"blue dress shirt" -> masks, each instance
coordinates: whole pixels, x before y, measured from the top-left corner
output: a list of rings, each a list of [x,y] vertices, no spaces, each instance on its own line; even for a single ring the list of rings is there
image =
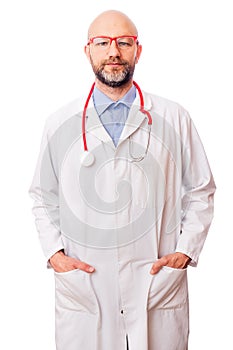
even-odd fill
[[[115,146],[117,146],[119,140],[129,113],[130,108],[136,96],[136,89],[133,85],[130,90],[119,100],[115,102],[107,96],[96,87],[94,88],[93,95],[93,102],[99,117],[105,129],[111,137]]]

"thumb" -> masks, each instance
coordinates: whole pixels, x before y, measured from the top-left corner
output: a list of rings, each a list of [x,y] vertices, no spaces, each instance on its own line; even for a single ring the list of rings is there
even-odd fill
[[[95,270],[96,269],[92,266],[82,261],[77,261],[77,266],[75,267],[85,272],[89,273],[93,273]]]
[[[159,272],[162,267],[166,265],[166,264],[163,260],[163,258],[158,259],[154,264],[153,264],[151,269],[150,272],[153,275]]]

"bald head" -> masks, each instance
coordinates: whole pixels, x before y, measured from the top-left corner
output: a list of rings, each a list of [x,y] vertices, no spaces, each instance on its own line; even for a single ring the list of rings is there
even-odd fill
[[[88,31],[88,39],[95,36],[103,36],[103,35],[112,37],[124,35],[132,35],[137,36],[138,34],[137,28],[130,18],[123,13],[119,11],[114,10],[110,10],[102,13],[97,17],[94,20],[91,24]]]

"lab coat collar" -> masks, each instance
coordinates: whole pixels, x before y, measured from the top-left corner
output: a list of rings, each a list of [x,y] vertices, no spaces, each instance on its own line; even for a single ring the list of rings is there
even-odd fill
[[[93,100],[91,97],[89,104],[86,115],[86,126],[87,144],[88,142],[88,133],[95,136],[103,142],[108,143],[111,147],[115,149],[115,146],[112,140],[112,139],[108,133],[105,129],[99,117],[94,105]]]
[[[129,114],[128,118],[126,122],[119,141],[118,146],[137,130],[142,124],[146,119],[146,123],[148,121],[146,115],[140,111],[140,100],[138,91],[134,102],[129,112]],[[150,98],[149,95],[142,91],[143,96],[144,100],[144,109],[149,111],[151,109],[152,103]]]

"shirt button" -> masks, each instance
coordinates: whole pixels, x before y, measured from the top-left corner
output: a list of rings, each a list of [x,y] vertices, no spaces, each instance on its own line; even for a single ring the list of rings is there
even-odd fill
[[[122,315],[124,312],[123,310],[120,311]]]

